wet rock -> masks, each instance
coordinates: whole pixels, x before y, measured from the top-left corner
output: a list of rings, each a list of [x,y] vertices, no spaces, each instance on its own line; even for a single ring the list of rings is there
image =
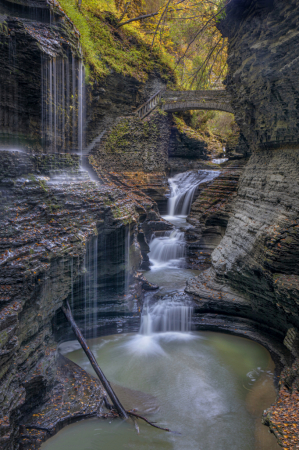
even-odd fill
[[[135,278],[136,279],[141,282],[142,289],[146,291],[151,291],[158,290],[159,288],[159,286],[151,283],[141,274],[143,273],[136,273]]]
[[[276,0],[267,1],[233,0],[227,7],[226,16],[219,25],[223,35],[228,37],[228,73],[226,85],[231,97],[237,123],[249,146],[252,154],[240,178],[238,190],[223,238],[211,255],[212,269],[206,271],[197,278],[188,282],[187,292],[192,293],[204,309],[225,315],[225,310],[254,321],[257,327],[266,325],[269,334],[275,334],[278,340],[293,356],[284,360],[285,369],[282,373],[278,400],[265,414],[265,420],[284,448],[296,448],[298,441],[299,420],[295,406],[298,400],[298,360],[292,361],[298,354],[297,336],[299,328],[298,301],[298,195],[298,109],[296,105],[299,93],[298,76],[298,35],[296,26],[298,14],[298,4],[294,1],[287,3]]]
[[[55,384],[47,393],[47,397],[43,402],[40,394],[36,395],[40,388],[38,384],[38,368],[32,382],[30,382],[30,388],[37,404],[32,406],[31,410],[23,416],[20,427],[19,448],[25,450],[39,449],[42,442],[58,432],[62,427],[77,421],[83,418],[88,418],[96,416],[105,417],[114,416],[104,409],[103,403],[103,399],[106,394],[102,386],[98,380],[86,372],[74,363],[60,355],[55,360],[54,370]],[[26,395],[30,389],[26,386]],[[40,374],[40,381],[44,378]]]
[[[34,173],[36,161],[40,162],[42,158],[26,157],[27,167],[19,153],[9,153],[11,171],[16,175],[25,174],[24,178],[12,178],[14,185],[1,187],[0,230],[0,390],[0,447],[6,450],[18,449],[19,430],[18,426],[33,410],[46,401],[57,381],[56,361],[51,352],[57,347],[56,337],[70,338],[71,335],[59,310],[65,298],[70,301],[75,316],[83,330],[86,325],[86,334],[95,327],[86,319],[84,308],[95,318],[91,294],[96,286],[99,292],[111,292],[111,298],[106,298],[98,312],[99,318],[98,330],[109,329],[111,333],[130,326],[134,329],[139,328],[138,299],[141,295],[141,281],[132,283],[132,275],[141,262],[141,253],[137,238],[141,223],[156,206],[147,196],[112,186],[103,186],[79,176],[71,181],[65,175],[62,180],[54,182],[55,178],[38,176]],[[29,436],[36,432],[26,430],[25,448],[31,448]],[[128,297],[121,297],[115,303],[115,292],[124,292],[126,288]],[[58,156],[51,161],[61,167],[62,159]],[[68,168],[73,177],[77,162],[75,157],[74,165]],[[97,244],[97,258],[93,257],[95,241]],[[0,159],[8,157],[6,152],[0,152]],[[111,311],[112,297],[117,308]],[[94,262],[98,260],[98,271],[94,270]],[[48,171],[39,164],[40,172]],[[72,413],[77,416],[78,411],[73,407]],[[32,170],[32,176],[28,177],[25,173]],[[83,283],[88,275],[89,284]]]
[[[243,171],[246,160],[232,161],[225,163],[220,175],[211,182],[200,185],[197,193],[197,197],[191,206],[191,210],[187,220],[192,226],[186,229],[186,245],[188,261],[192,268],[201,267],[204,264],[209,264],[212,251],[217,247],[225,233],[226,228],[233,209],[233,203],[236,197],[237,193],[239,179]]]
[[[298,54],[299,50],[297,28],[298,5],[295,0],[285,3],[278,0],[257,1],[247,0],[234,0],[228,5],[226,17],[220,24],[223,35],[228,37],[229,46],[228,51],[229,71],[226,80],[226,87],[232,98],[232,105],[235,112],[235,119],[252,151],[254,148],[275,147],[298,143],[298,114],[297,101],[299,93],[299,88],[297,76],[298,66]]]
[[[52,57],[63,61],[71,54],[77,60],[81,55],[79,40],[79,35],[72,23],[61,10],[57,7],[56,3],[41,0],[38,5],[34,2],[29,2],[25,5],[20,5],[18,1],[6,2],[1,6],[3,13],[3,19],[0,24],[0,64],[2,68],[0,75],[0,143],[11,148],[24,148],[36,150],[41,150],[41,131],[44,127],[45,112],[43,108],[47,102],[43,106],[43,81],[44,67]]]

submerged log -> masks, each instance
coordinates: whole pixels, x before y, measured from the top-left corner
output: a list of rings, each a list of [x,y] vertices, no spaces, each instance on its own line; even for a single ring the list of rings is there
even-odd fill
[[[93,354],[89,348],[85,340],[72,315],[70,307],[68,302],[66,302],[66,306],[63,306],[62,309],[74,332],[81,346],[89,360],[94,370],[99,378],[111,400],[114,407],[120,416],[125,419],[128,419],[128,414],[123,407],[111,386],[109,382],[106,378],[103,372],[99,366]]]

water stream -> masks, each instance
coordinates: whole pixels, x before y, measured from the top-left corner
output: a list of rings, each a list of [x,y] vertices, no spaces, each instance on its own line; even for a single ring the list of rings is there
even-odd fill
[[[43,59],[42,64],[42,69],[41,73],[42,77],[42,137],[44,151],[53,153],[68,152],[78,153],[82,156],[84,145],[84,128],[85,120],[84,116],[85,108],[85,71],[82,61],[71,56],[66,59],[60,58]]]
[[[170,196],[168,200],[167,213],[163,218],[174,225],[174,229],[161,232],[155,233],[149,245],[150,249],[149,255],[151,266],[150,270],[145,273],[146,278],[151,282],[161,286],[161,293],[166,293],[184,289],[186,279],[193,276],[197,275],[199,271],[187,269],[185,259],[186,254],[185,247],[185,228],[189,226],[186,220],[188,214],[189,214],[194,196],[199,185],[211,181],[219,175],[221,171],[205,170],[192,171],[179,174],[174,177],[169,179],[170,192]]]
[[[157,296],[151,294],[146,298],[142,313],[139,333],[112,335],[89,340],[89,346],[126,409],[135,408],[142,414],[164,426],[170,428],[175,433],[168,433],[154,429],[140,422],[138,435],[131,421],[124,422],[118,419],[90,419],[68,426],[41,446],[43,450],[99,450],[103,449],[116,450],[270,450],[280,449],[275,439],[261,423],[261,414],[275,399],[273,380],[274,364],[267,350],[255,342],[246,339],[220,333],[191,331],[193,307],[190,300],[183,301],[180,292],[184,289],[185,280],[196,272],[184,268],[185,253],[184,230],[187,225],[186,216],[190,209],[193,197],[199,184],[214,179],[220,172],[210,171],[201,171],[178,175],[169,181],[171,190],[168,213],[165,217],[175,225],[174,229],[153,237],[150,246],[151,270],[145,274],[149,280],[162,286]],[[61,345],[60,351],[93,375],[93,369],[76,340]],[[90,262],[90,298],[94,303],[97,289],[95,283],[97,267]],[[96,250],[92,247],[86,257],[91,259]]]

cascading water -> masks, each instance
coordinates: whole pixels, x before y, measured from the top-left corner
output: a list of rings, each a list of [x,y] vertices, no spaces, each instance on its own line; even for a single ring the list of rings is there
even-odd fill
[[[168,218],[178,216],[186,216],[189,214],[193,200],[196,190],[200,184],[205,183],[211,181],[219,175],[220,171],[207,171],[202,170],[198,171],[194,171],[178,174],[174,177],[169,179],[169,182],[171,194],[168,201],[168,207],[167,216]]]
[[[200,183],[200,179],[197,172],[186,172],[188,173],[179,174],[174,177],[169,179],[169,183],[171,192],[171,195],[168,202],[168,215],[172,217],[176,215],[186,215],[190,212],[190,208],[193,200],[194,195],[199,183]]]
[[[151,269],[153,270],[162,268],[162,267],[179,265],[180,263],[184,261],[185,253],[185,243],[184,232],[176,230],[165,231],[163,236],[154,238],[150,244],[150,254],[149,254],[151,265],[152,263]]]
[[[161,300],[151,306],[144,307],[141,319],[140,334],[145,335],[152,335],[153,333],[164,332],[186,332],[191,330],[191,320],[193,308],[189,305],[170,299],[172,300]]]
[[[196,190],[200,184],[211,181],[219,175],[220,171],[193,171],[179,174],[174,177],[169,179],[169,184],[171,193],[168,202],[168,208],[167,215],[162,217],[181,228],[186,226],[186,218],[191,208],[192,203]],[[185,249],[185,241],[184,232],[177,228],[171,231],[167,231],[162,235],[153,238],[150,244],[150,250],[149,257],[151,265],[151,270],[155,270],[167,267],[181,267],[184,265]]]

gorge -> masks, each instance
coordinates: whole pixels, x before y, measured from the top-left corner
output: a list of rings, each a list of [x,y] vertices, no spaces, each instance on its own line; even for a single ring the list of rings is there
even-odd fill
[[[112,12],[104,10],[98,17],[90,5],[54,0],[1,0],[0,7],[0,380],[0,448],[6,450],[83,448],[232,449],[268,450],[277,448],[294,449],[299,446],[298,389],[299,316],[298,311],[298,123],[298,2],[277,0],[230,0],[216,26],[228,43],[225,91],[240,132],[235,148],[224,153],[222,143],[192,130],[190,117],[183,111],[192,106],[165,106],[172,90],[176,91],[174,72],[166,61],[140,42],[139,37],[118,27]],[[178,433],[165,435],[142,424],[123,423],[104,407],[105,391],[84,358],[61,308],[67,299],[76,321],[115,389],[128,408],[135,408]],[[118,45],[131,68],[118,70],[111,54],[106,50],[90,59],[81,20],[87,10],[92,33],[108,30],[111,48]],[[137,111],[159,93],[159,99],[141,119]],[[141,68],[137,54],[140,49],[147,61]],[[101,65],[102,75],[94,75]]]

